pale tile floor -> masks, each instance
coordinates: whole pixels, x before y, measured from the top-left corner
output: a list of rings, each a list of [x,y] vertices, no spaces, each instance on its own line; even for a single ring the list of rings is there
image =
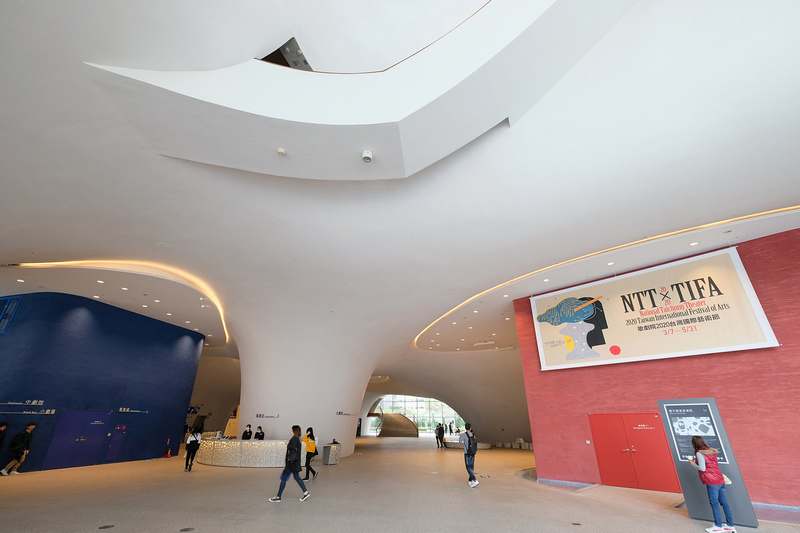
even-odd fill
[[[299,486],[290,478],[281,504],[266,501],[277,492],[279,469],[240,469],[212,467],[196,464],[192,473],[184,473],[182,457],[34,473],[0,478],[0,531],[56,533],[86,532],[102,530],[113,532],[206,532],[303,531],[313,532],[362,531],[436,531],[617,532],[661,531],[702,533],[709,524],[689,519],[685,510],[674,507],[682,501],[681,495],[593,485],[577,491],[545,485],[524,479],[518,472],[533,467],[533,452],[509,449],[480,451],[475,462],[481,485],[469,489],[461,451],[452,449],[438,450],[432,438],[410,439],[361,438],[357,441],[356,453],[331,466],[318,465],[319,477],[308,484],[312,497],[301,503]],[[758,531],[767,533],[800,532],[799,525],[762,521]]]

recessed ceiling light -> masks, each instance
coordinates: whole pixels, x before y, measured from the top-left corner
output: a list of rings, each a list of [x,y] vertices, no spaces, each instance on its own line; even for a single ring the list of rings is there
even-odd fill
[[[156,303],[160,303],[160,300],[156,299],[153,301]]]
[[[457,348],[457,351],[460,351],[460,348]]]
[[[430,342],[435,342],[434,339],[431,339]]]
[[[438,347],[441,345],[437,343],[436,346]]]
[[[614,265],[614,262],[609,262],[608,261],[607,266],[611,266]]]
[[[436,332],[435,335],[440,335],[440,333],[438,332]]]
[[[432,347],[429,347],[429,350],[432,350]]]
[[[173,314],[171,313],[166,313],[167,316],[171,316]]]
[[[471,326],[469,326],[468,329],[473,329],[473,327]]]
[[[102,280],[97,280],[97,283],[102,284],[105,282]]]
[[[478,310],[474,310],[473,313],[478,313]]]
[[[22,279],[18,279],[15,281],[22,283],[26,282]]]
[[[465,341],[465,339],[463,338],[459,339],[462,341]]]
[[[509,296],[508,294],[504,294],[503,296],[504,298],[508,298]]]
[[[194,328],[194,331],[199,331],[199,329],[198,328]]]
[[[505,317],[505,320],[510,320],[510,317]]]
[[[122,287],[121,290],[127,291],[129,289],[126,287]]]
[[[545,278],[544,280],[543,278],[543,282],[549,282],[550,280],[549,278]]]
[[[202,297],[199,298],[201,301],[205,299]]]
[[[457,323],[456,322],[452,322],[453,325],[457,325]]]
[[[142,304],[143,309],[144,308],[147,308],[148,306],[144,304]]]
[[[206,307],[204,303],[203,305],[202,303],[201,308],[205,308]]]
[[[695,246],[699,244],[698,242],[693,242],[688,245],[692,246]]]
[[[186,320],[188,321],[185,321],[186,324],[190,324],[190,321]]]
[[[93,298],[97,299],[101,298],[99,296],[95,295],[94,294]]]
[[[492,333],[493,336],[496,336],[496,333]]]

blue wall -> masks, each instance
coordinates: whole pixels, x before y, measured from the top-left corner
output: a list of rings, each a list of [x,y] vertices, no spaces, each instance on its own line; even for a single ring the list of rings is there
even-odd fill
[[[10,422],[0,454],[0,469],[10,460],[8,449],[10,441],[30,421],[36,421],[29,456],[20,468],[21,472],[41,469],[60,414],[66,410],[111,411],[109,434],[116,425],[127,428],[118,460],[123,462],[164,456],[169,438],[172,455],[178,451],[204,338],[198,333],[85,298],[55,293],[36,293],[24,295],[6,332],[0,335],[0,419]],[[98,455],[98,463],[104,462],[110,438],[108,435]]]

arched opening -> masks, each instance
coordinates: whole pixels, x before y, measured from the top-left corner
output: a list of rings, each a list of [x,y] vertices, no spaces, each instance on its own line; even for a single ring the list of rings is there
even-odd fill
[[[382,427],[383,415],[392,414],[402,415],[410,420],[417,426],[419,434],[433,436],[437,424],[445,424],[446,434],[450,434],[451,425],[453,433],[463,431],[464,421],[460,415],[448,405],[434,398],[398,395],[385,395],[371,411],[379,416],[373,416],[369,426],[368,434],[378,436]]]

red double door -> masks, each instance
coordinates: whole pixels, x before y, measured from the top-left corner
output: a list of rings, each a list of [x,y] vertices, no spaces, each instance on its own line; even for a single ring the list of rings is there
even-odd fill
[[[680,485],[660,416],[656,413],[637,413],[615,414],[590,414],[589,420],[602,483],[606,485],[681,493]]]

